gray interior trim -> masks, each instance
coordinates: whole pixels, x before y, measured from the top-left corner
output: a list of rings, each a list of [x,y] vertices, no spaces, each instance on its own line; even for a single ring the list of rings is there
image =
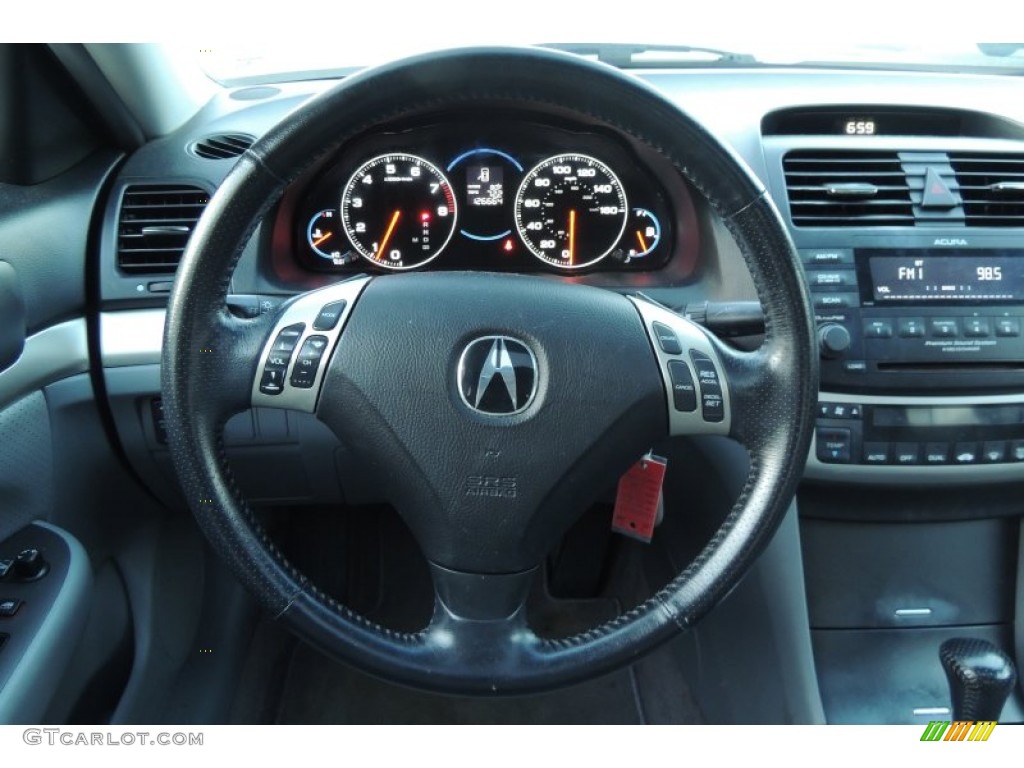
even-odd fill
[[[817,460],[816,435],[811,446],[805,472],[805,479],[859,484],[906,485],[924,484],[933,485],[950,485],[983,484],[997,482],[1021,482],[1024,478],[1024,464],[1019,463],[925,466],[873,466],[846,464],[827,464]],[[1001,404],[1024,404],[1024,394],[929,397],[853,395],[821,392],[819,402],[855,403],[869,405],[971,406]]]
[[[69,639],[78,639],[87,619],[92,585],[92,574],[88,556],[79,541],[63,529],[37,520],[33,525],[43,528],[61,537],[69,549],[68,571],[59,593],[31,644],[22,657],[0,693],[0,723],[36,723],[43,716],[59,684],[76,644]]]
[[[89,358],[85,320],[79,319],[52,326],[32,335],[26,340],[23,352],[14,364],[0,373],[0,409],[26,395],[60,379],[89,370]]]
[[[160,363],[164,323],[166,312],[163,308],[100,313],[100,349],[103,367],[111,367]]]

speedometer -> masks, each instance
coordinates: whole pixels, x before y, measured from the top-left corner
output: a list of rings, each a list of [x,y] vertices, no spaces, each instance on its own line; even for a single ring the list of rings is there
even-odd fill
[[[393,153],[376,157],[362,164],[350,178],[343,191],[340,207],[344,232],[357,252],[367,259],[382,267],[394,270],[408,270],[425,264],[440,254],[454,234],[457,214],[456,201],[449,181],[438,168],[423,158],[403,153]]]
[[[609,254],[620,240],[626,225],[629,208],[621,182],[609,167],[595,158],[579,154],[561,154],[544,160],[525,176],[517,193],[514,210],[517,230],[525,245],[537,258],[560,269],[576,269],[591,266]]]

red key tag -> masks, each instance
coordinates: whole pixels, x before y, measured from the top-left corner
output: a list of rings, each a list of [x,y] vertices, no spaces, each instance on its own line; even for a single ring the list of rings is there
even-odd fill
[[[615,504],[613,509],[612,530],[632,538],[649,543],[653,535],[654,528],[659,519],[659,511],[661,507],[661,492],[667,465],[667,459],[648,453],[625,473],[619,481]]]

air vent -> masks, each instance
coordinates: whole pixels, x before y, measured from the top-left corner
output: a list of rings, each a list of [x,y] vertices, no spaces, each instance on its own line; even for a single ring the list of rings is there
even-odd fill
[[[1001,227],[1024,227],[1024,154],[962,153],[950,153],[949,160],[958,181],[968,226]]]
[[[135,185],[125,189],[122,200],[119,221],[118,246],[118,266],[123,270],[131,272],[162,273],[174,272],[190,236],[208,201],[209,193],[195,186],[183,185]]]
[[[787,153],[783,162],[792,220],[795,226],[837,227],[868,226],[914,226],[914,213],[905,174],[898,154],[894,152],[818,151],[798,151]]]
[[[215,134],[203,138],[193,143],[189,148],[193,155],[206,159],[228,159],[237,157],[246,151],[254,143],[254,137],[247,134]]]

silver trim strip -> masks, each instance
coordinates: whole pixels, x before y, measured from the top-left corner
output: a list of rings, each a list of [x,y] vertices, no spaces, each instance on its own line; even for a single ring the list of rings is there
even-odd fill
[[[898,617],[911,617],[930,616],[932,613],[932,609],[928,608],[909,608],[907,609],[898,609],[893,613]]]
[[[21,355],[11,366],[0,372],[0,409],[26,395],[60,379],[88,371],[89,359],[86,323],[84,319],[77,319],[49,327],[27,338]]]
[[[693,322],[640,297],[629,296],[641,315],[652,347],[657,357],[665,388],[669,418],[669,435],[694,435],[701,434],[728,435],[731,427],[731,401],[729,384],[718,356],[705,331]],[[717,372],[722,391],[724,417],[721,422],[708,422],[703,419],[699,378],[690,357],[692,351],[703,353],[711,360]],[[682,412],[675,409],[673,399],[673,387],[668,368],[669,361],[682,361],[689,370],[696,389],[697,407],[693,412]],[[660,347],[652,324],[656,322],[669,326],[679,337],[683,353],[678,355],[667,354]]]
[[[920,707],[913,710],[913,714],[917,716],[944,715],[949,715],[951,711],[948,707]]]
[[[805,472],[805,479],[856,484],[910,485],[925,483],[931,485],[958,485],[1024,481],[1024,463],[953,465],[929,466],[925,465],[907,466],[872,466],[852,464],[825,464],[816,459],[816,436],[812,441]],[[822,392],[819,396],[819,402],[857,403],[864,405],[973,406],[981,405],[1024,404],[1024,394],[923,397],[918,396],[858,395]]]
[[[162,341],[166,311],[162,309],[145,309],[101,313],[99,330],[101,359],[104,367],[118,367],[159,363],[161,359]]]

